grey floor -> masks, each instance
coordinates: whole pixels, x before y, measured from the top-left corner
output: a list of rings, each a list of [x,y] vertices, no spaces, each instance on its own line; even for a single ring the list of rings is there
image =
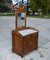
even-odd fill
[[[0,60],[4,60],[5,57],[7,57],[7,59],[5,59],[5,60],[11,60],[11,59],[9,59],[11,56],[13,54],[13,57],[12,60],[16,60],[15,55],[18,58],[18,55],[17,56],[16,55],[12,53],[11,48],[12,48],[12,30],[15,29],[15,17],[14,16],[8,16],[7,18],[6,16],[2,16],[2,17],[0,16]],[[50,42],[50,19],[31,18],[27,17],[27,26],[29,26],[29,27],[34,27],[39,30],[39,42],[38,45],[39,47],[41,47],[47,43]],[[12,54],[10,54],[10,51]],[[8,54],[8,55],[5,55],[5,54]],[[18,59],[19,60],[21,57]],[[8,52],[9,52],[9,53]],[[10,55],[10,56],[9,55]],[[8,57],[9,56],[9,57]]]
[[[34,27],[39,30],[39,47],[40,47],[50,41],[50,19],[46,19],[36,18],[27,18],[27,26]]]

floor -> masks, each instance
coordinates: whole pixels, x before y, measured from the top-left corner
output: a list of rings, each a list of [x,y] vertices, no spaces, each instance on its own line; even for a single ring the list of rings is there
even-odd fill
[[[38,50],[33,51],[30,53],[26,55],[22,58],[18,55],[14,53],[12,53],[12,42],[11,44],[12,40],[12,33],[11,35],[13,29],[14,31],[15,28],[15,17],[14,16],[10,16],[6,17],[7,16],[3,16],[1,17],[0,18],[0,60],[50,60],[50,19],[45,19],[35,18],[31,18],[27,17],[27,26],[34,27],[38,29],[39,31],[39,39],[38,46],[39,46]]]

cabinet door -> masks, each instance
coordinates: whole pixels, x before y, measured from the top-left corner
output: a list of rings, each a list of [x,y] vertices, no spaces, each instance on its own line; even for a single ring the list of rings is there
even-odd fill
[[[34,39],[33,35],[29,35],[29,36],[24,37],[24,41],[23,46],[24,52],[26,52],[31,51],[34,47]]]

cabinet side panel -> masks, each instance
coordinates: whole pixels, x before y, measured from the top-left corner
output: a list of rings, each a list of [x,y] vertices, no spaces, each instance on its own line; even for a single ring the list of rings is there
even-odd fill
[[[22,56],[22,37],[20,37],[20,36],[16,34],[12,34],[12,51]]]

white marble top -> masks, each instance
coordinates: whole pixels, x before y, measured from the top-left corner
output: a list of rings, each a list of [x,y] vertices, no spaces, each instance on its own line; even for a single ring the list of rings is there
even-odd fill
[[[36,30],[28,29],[24,30],[18,31],[22,36],[24,36],[37,32]]]

